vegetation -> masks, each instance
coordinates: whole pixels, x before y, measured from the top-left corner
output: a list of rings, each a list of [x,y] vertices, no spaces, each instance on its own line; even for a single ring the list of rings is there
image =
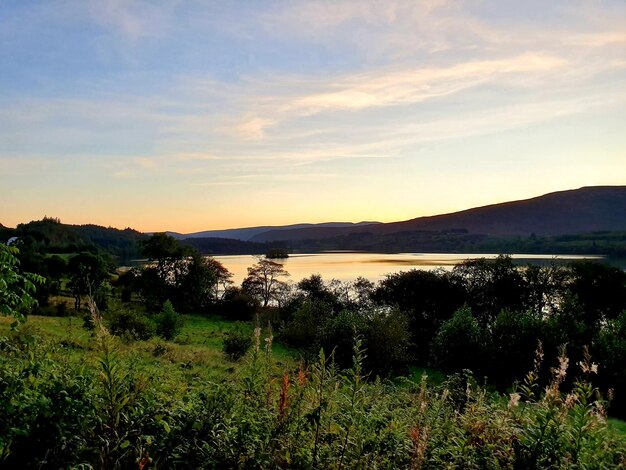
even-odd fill
[[[271,301],[279,302],[281,294],[286,289],[286,283],[280,279],[289,276],[289,273],[285,270],[281,264],[262,257],[257,257],[257,262],[252,267],[248,268],[248,275],[242,284],[242,288],[245,292],[259,300],[263,307],[267,307]]]
[[[34,317],[17,331],[7,330],[12,317],[26,315],[36,303],[33,275],[20,270],[18,249],[0,245],[2,311],[12,316],[0,328],[0,463],[10,468],[54,467],[139,468],[508,468],[606,468],[626,465],[626,436],[607,421],[607,411],[614,416],[626,416],[626,272],[599,263],[579,262],[567,266],[517,267],[510,258],[466,261],[450,271],[411,271],[390,275],[376,285],[361,278],[353,283],[325,281],[317,274],[293,284],[285,282],[287,274],[281,264],[260,257],[240,289],[231,285],[229,273],[213,259],[202,257],[163,234],[155,234],[142,244],[150,263],[116,277],[96,254],[77,254],[57,273],[31,253],[29,266],[40,267],[59,285],[58,294],[44,297],[52,305],[73,298],[78,311],[66,317]],[[405,379],[414,368],[434,368],[446,374],[435,384],[427,378]],[[42,305],[39,312],[55,313],[64,309]]]
[[[36,245],[38,251],[45,253],[77,253],[85,251],[98,252],[109,255],[125,262],[138,255],[137,243],[145,237],[141,233],[129,228],[122,230],[94,225],[74,225],[64,224],[57,218],[45,217],[41,220],[20,224],[14,229],[0,227],[0,242],[4,242],[12,237],[18,237],[23,243]]]
[[[543,366],[540,354],[534,368],[517,390],[505,395],[486,391],[468,373],[452,375],[441,385],[430,385],[426,376],[419,382],[369,380],[362,367],[367,354],[358,338],[353,346],[353,364],[342,372],[331,357],[323,353],[305,368],[280,363],[273,352],[271,334],[257,330],[252,348],[230,380],[220,383],[198,379],[185,382],[179,366],[173,381],[171,364],[163,374],[156,368],[138,368],[125,348],[96,319],[95,341],[67,343],[33,339],[35,331],[27,328],[2,340],[3,354],[0,358],[0,448],[3,467],[14,468],[52,467],[141,468],[361,468],[367,465],[378,468],[607,468],[625,465],[626,438],[606,422],[606,402],[586,378],[594,375],[597,367],[588,356],[579,366],[584,377],[566,386],[569,371],[566,357],[561,357],[544,391],[536,385]],[[84,344],[92,344],[89,359],[72,360],[68,352]],[[153,349],[160,366],[168,365],[161,358],[181,347],[173,344]]]

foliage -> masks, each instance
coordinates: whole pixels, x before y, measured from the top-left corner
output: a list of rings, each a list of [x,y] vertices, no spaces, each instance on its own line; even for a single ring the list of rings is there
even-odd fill
[[[161,311],[155,318],[156,330],[156,334],[166,340],[172,340],[179,332],[184,322],[181,316],[175,311],[171,302],[168,299],[164,304]]]
[[[245,356],[252,345],[252,338],[248,331],[243,328],[241,324],[236,324],[235,328],[226,334],[223,341],[223,351],[226,356],[232,360],[235,361]]]
[[[175,239],[163,233],[156,233],[142,243],[142,251],[152,264],[128,276],[122,281],[126,290],[126,298],[130,297],[129,290],[137,289],[148,311],[158,311],[166,300],[170,299],[175,308],[182,312],[206,312],[212,305],[218,301],[220,296],[232,282],[230,279],[232,275],[221,263],[210,257],[200,255],[197,251],[182,245]]]
[[[626,436],[615,433],[605,419],[606,401],[589,382],[599,368],[585,352],[579,367],[583,376],[567,386],[568,361],[562,356],[545,391],[532,385],[538,374],[531,373],[518,390],[506,396],[485,390],[468,375],[453,375],[440,386],[429,385],[425,375],[419,383],[369,380],[363,366],[369,353],[358,337],[352,346],[352,362],[348,369],[339,371],[331,355],[321,352],[308,368],[283,368],[273,359],[271,331],[256,330],[252,347],[234,380],[219,383],[196,381],[181,386],[175,394],[165,392],[163,381],[146,382],[134,369],[130,358],[101,325],[94,304],[90,303],[96,326],[96,362],[91,368],[82,363],[62,363],[52,358],[50,345],[12,335],[1,343],[4,353],[0,358],[0,457],[7,468],[53,467],[58,468],[316,468],[431,468],[618,468],[626,463]]]
[[[13,234],[21,239],[26,238],[32,238],[37,245],[37,249],[43,253],[73,253],[85,251],[105,253],[123,260],[128,260],[138,256],[138,249],[137,244],[145,235],[129,228],[122,230],[94,225],[75,225],[63,224],[58,218],[45,217],[41,220],[18,225]]]
[[[236,287],[228,287],[224,293],[220,307],[221,314],[227,319],[237,321],[248,321],[253,318],[258,306],[258,301],[253,297],[241,289]]]
[[[80,310],[82,297],[88,295],[93,296],[102,285],[109,275],[110,264],[102,257],[88,252],[84,252],[70,258],[68,265],[68,271],[70,279],[68,285],[75,300],[75,310]]]
[[[114,309],[109,312],[106,319],[111,334],[125,338],[129,340],[146,340],[153,336],[155,332],[155,326],[145,315],[130,307],[122,307],[124,308]]]
[[[453,276],[463,287],[467,294],[466,301],[481,324],[485,325],[493,321],[501,310],[520,311],[528,309],[528,288],[521,273],[513,263],[511,257],[502,255],[493,260],[481,259],[467,260],[454,267]]]
[[[496,318],[489,333],[488,356],[484,358],[483,369],[496,385],[501,389],[509,386],[516,380],[524,376],[525,372],[531,368],[533,361],[538,340],[545,340],[541,327],[541,320],[530,312],[512,312],[504,309]]]
[[[14,247],[9,247],[0,243],[0,315],[6,315],[13,316],[20,320],[24,320],[24,313],[29,311],[37,303],[33,297],[36,289],[35,285],[43,283],[43,278],[37,275],[28,273],[21,273],[19,270],[19,261],[17,257],[19,250]]]
[[[446,371],[461,371],[465,369],[476,371],[482,362],[483,354],[483,333],[478,322],[474,317],[470,308],[466,306],[456,311],[452,318],[444,323],[434,339],[432,346],[432,353],[435,363]]]
[[[292,318],[280,331],[279,338],[290,345],[299,348],[307,361],[315,357],[321,348],[327,351],[333,351],[333,359],[340,368],[347,367],[352,363],[354,337],[358,336],[369,354],[362,363],[365,371],[374,375],[386,376],[405,372],[410,358],[411,343],[407,316],[396,308],[376,307],[356,311],[344,310],[335,315],[331,306],[323,301],[307,300],[297,309]]]
[[[285,248],[272,248],[266,252],[266,258],[271,259],[282,259],[287,258],[289,257],[289,253],[287,249]]]
[[[378,285],[371,295],[376,303],[397,307],[408,315],[412,340],[415,345],[415,356],[422,364],[426,364],[430,356],[429,347],[430,343],[444,321],[450,319],[455,311],[461,307],[466,300],[464,287],[458,283],[447,273],[440,271],[426,271],[414,269],[409,271],[387,275]]]
[[[257,261],[253,266],[248,268],[248,274],[242,285],[242,289],[247,293],[258,298],[263,307],[267,307],[272,301],[278,300],[278,293],[285,283],[280,279],[289,276],[289,273],[284,269],[282,264],[270,260],[262,257],[256,257]]]

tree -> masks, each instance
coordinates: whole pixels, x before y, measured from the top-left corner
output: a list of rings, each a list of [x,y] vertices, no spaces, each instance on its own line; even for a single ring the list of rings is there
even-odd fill
[[[260,299],[263,307],[267,307],[270,302],[276,299],[279,292],[286,283],[280,279],[289,276],[289,273],[284,269],[282,264],[270,260],[257,255],[257,263],[247,269],[248,275],[242,284],[242,289],[248,293]]]
[[[481,363],[483,348],[483,334],[478,322],[474,317],[470,308],[465,306],[455,312],[451,319],[443,323],[433,342],[431,352],[437,366],[447,371],[459,372],[465,369],[469,369],[476,372]]]
[[[68,266],[68,271],[70,278],[69,287],[75,299],[75,310],[79,310],[81,305],[81,296],[86,295],[95,295],[98,289],[108,277],[108,264],[101,256],[86,252],[73,256],[69,261]]]
[[[514,264],[510,256],[501,255],[491,261],[485,258],[468,260],[454,267],[452,277],[464,287],[467,293],[467,302],[478,321],[483,325],[491,324],[502,310],[523,311],[532,306],[528,287],[521,272]]]
[[[175,311],[171,302],[168,299],[164,304],[160,314],[156,318],[156,333],[165,340],[171,340],[178,334],[184,323],[182,317]]]
[[[176,239],[164,233],[155,233],[148,238],[140,242],[141,253],[152,263],[142,270],[138,282],[139,292],[147,309],[157,313],[167,299],[171,299],[178,310],[184,297],[181,293],[186,282],[184,278],[188,273],[189,264],[187,257],[193,254],[193,250],[187,247],[183,247]]]
[[[141,253],[148,258],[148,260],[155,263],[158,274],[161,279],[165,281],[175,274],[175,270],[183,259],[190,254],[191,249],[183,246],[174,238],[164,233],[154,233],[152,236],[140,242]]]
[[[220,262],[210,257],[204,256],[197,252],[193,252],[189,258],[185,260],[184,268],[173,282],[173,295],[179,308],[184,311],[199,312],[205,310],[218,300],[219,295],[233,282],[229,279],[233,276]]]
[[[574,297],[582,309],[584,323],[590,328],[594,329],[610,320],[617,318],[626,308],[626,273],[621,269],[597,262],[584,260],[570,264],[571,279],[568,288],[570,295]]]
[[[213,273],[215,280],[213,298],[216,300],[223,298],[227,290],[233,283],[232,279],[233,275],[221,262],[211,257],[205,256],[204,261],[205,266]]]
[[[19,268],[19,261],[17,257],[19,254],[19,249],[0,244],[0,314],[15,316],[18,320],[22,320],[24,316],[23,312],[30,309],[37,304],[33,296],[36,290],[35,284],[42,284],[45,280],[41,276],[29,273],[20,273]]]
[[[396,306],[409,317],[409,326],[415,348],[415,355],[417,362],[425,365],[430,354],[429,345],[443,323],[451,318],[455,312],[464,304],[465,296],[465,291],[462,286],[454,282],[448,273],[441,271],[428,271],[413,269],[409,271],[391,274],[381,281],[370,296],[374,301],[383,305]]]

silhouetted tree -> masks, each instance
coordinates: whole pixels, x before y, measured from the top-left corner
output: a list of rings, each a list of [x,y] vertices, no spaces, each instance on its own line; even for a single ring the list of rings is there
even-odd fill
[[[75,299],[75,310],[79,310],[81,305],[81,296],[86,295],[95,295],[98,289],[108,277],[109,264],[100,256],[89,253],[81,253],[69,259],[68,266],[68,271],[70,280],[68,285]]]
[[[511,257],[502,255],[493,260],[483,258],[479,259],[468,260],[456,266],[453,270],[453,277],[467,292],[467,302],[475,316],[484,326],[493,322],[501,310],[522,311],[529,307],[529,294],[527,286],[520,271],[513,263]]]
[[[277,294],[285,283],[280,279],[289,276],[289,273],[284,269],[282,264],[257,256],[257,263],[247,269],[248,275],[244,280],[242,284],[242,289],[246,292],[258,298],[261,302],[264,308],[273,300],[277,298]]]
[[[409,319],[409,326],[415,347],[414,352],[419,363],[426,364],[430,355],[430,344],[438,330],[444,322],[452,317],[453,313],[465,303],[465,291],[462,285],[453,282],[449,274],[442,271],[427,271],[414,269],[409,271],[391,274],[381,281],[371,296],[374,301],[380,304],[392,306],[397,305],[401,311],[405,312]]]

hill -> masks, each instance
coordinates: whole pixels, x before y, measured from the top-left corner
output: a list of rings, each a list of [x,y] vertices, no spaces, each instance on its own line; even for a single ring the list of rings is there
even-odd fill
[[[461,233],[475,236],[494,237],[506,237],[553,236],[569,234],[578,234],[599,231],[626,231],[626,186],[597,186],[557,192],[529,199],[485,206],[448,214],[424,217],[398,222],[356,227],[318,227],[264,232],[251,237],[254,242],[319,240],[334,237],[358,236],[362,238],[405,233]]]
[[[0,232],[0,241],[4,241],[13,236],[30,239],[39,246],[42,252],[53,253],[70,253],[82,251],[92,251],[97,250],[122,259],[128,259],[138,256],[138,249],[137,242],[145,236],[138,231],[128,228],[122,230],[110,227],[105,227],[91,224],[81,225],[62,224],[58,218],[45,217],[41,220],[16,225],[18,226],[14,229],[3,228]]]
[[[381,223],[379,222],[370,222],[364,221],[359,223],[343,222],[331,222],[315,224],[309,223],[305,223],[282,226],[261,226],[253,227],[218,230],[211,230],[185,234],[174,232],[165,232],[169,235],[179,239],[204,238],[213,238],[232,239],[246,241],[252,240],[256,236],[268,232],[278,232],[303,229],[322,228],[322,229],[335,228],[350,228],[366,226]]]

